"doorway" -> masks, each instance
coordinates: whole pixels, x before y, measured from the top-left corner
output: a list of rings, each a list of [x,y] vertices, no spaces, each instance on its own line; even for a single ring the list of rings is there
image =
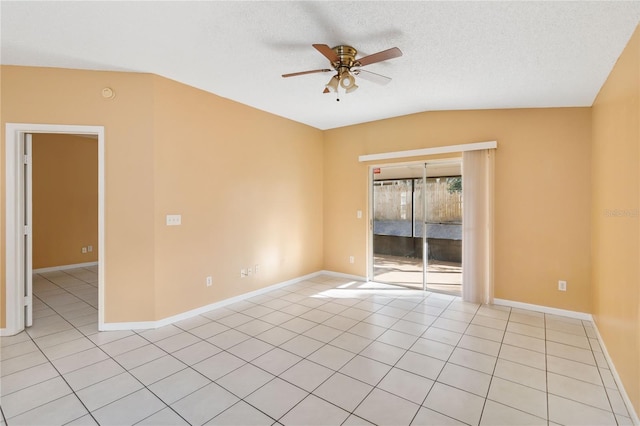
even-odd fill
[[[370,275],[375,281],[397,284],[413,288],[461,295],[462,283],[462,205],[461,160],[448,160],[373,167],[371,171],[371,249]]]
[[[97,275],[99,268],[97,239],[98,235],[97,140],[96,135],[83,135],[36,133],[31,135],[32,191],[32,254],[33,324],[27,331],[32,336],[40,334],[44,329],[49,331],[69,329],[72,325],[86,335],[97,332],[97,316],[98,300]]]
[[[93,143],[97,143],[97,247],[99,269],[91,271],[97,274],[94,284],[97,288],[97,328],[102,330],[104,323],[104,276],[105,262],[104,213],[105,209],[104,198],[104,128],[100,126],[21,124],[7,123],[6,128],[6,189],[5,193],[6,217],[6,327],[0,330],[0,335],[14,335],[31,325],[33,314],[33,293],[32,289],[33,265],[33,228],[32,217],[33,205],[32,182],[33,172],[32,168],[31,135],[38,134],[59,134],[79,135],[93,139]]]

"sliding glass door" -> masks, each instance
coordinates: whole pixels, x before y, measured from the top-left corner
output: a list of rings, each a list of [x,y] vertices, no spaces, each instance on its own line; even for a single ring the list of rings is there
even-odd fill
[[[375,281],[407,286],[412,288],[459,293],[461,288],[462,198],[459,160],[449,163],[418,163],[410,165],[374,168],[372,178],[372,229],[372,266],[372,276]]]

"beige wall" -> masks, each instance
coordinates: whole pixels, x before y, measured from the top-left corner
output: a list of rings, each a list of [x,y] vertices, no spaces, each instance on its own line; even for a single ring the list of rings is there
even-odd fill
[[[429,112],[325,131],[325,184],[324,189],[325,269],[366,276],[367,218],[356,219],[356,210],[368,211],[367,164],[358,163],[358,155],[494,140],[498,141],[495,163],[495,255],[496,259],[495,284],[495,297],[516,301],[590,313],[589,225],[590,215],[590,147],[591,133],[589,108],[566,108],[562,109],[537,109]],[[568,292],[557,292],[557,281],[568,280]],[[349,264],[349,255],[355,255],[356,264]]]
[[[141,74],[4,66],[2,70],[2,140],[0,148],[0,176],[4,177],[5,123],[12,122],[68,124],[105,126],[106,247],[105,258],[105,322],[151,321],[199,307],[225,298],[322,269],[322,132],[156,76]],[[261,264],[260,274],[240,280],[239,268],[251,266]],[[165,227],[165,214],[183,214],[183,226]],[[116,98],[108,101],[101,96],[102,87],[115,89]],[[2,230],[4,236],[4,179],[0,208]],[[0,242],[0,261],[4,271],[5,237]],[[214,277],[212,288],[204,287],[207,274]],[[5,296],[5,277],[2,273],[0,295]],[[3,302],[0,327],[6,326]]]
[[[640,412],[640,229],[639,221],[640,197],[640,26],[630,41],[601,90],[593,106],[592,195],[592,254],[593,312],[596,323],[608,350],[623,381],[627,392],[635,407],[636,412]]]
[[[322,135],[321,131],[203,92],[160,77],[155,77],[155,144],[155,267],[157,307],[156,318],[162,318],[269,285],[321,270],[323,265],[322,204]],[[182,227],[166,227],[165,214],[182,214]],[[260,264],[259,273],[241,279],[239,270]],[[205,285],[205,276],[213,276],[214,285],[208,289]]]
[[[98,139],[71,135],[53,134],[33,134],[33,156],[33,269],[98,261]],[[81,247],[92,246],[92,252],[82,253]]]

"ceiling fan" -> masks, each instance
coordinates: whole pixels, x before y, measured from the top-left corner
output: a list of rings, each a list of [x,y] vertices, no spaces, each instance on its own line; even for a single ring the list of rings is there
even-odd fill
[[[355,76],[380,84],[386,84],[390,82],[391,78],[362,69],[364,66],[402,56],[402,52],[399,48],[395,47],[357,59],[356,60],[357,50],[349,45],[341,45],[331,48],[325,44],[313,44],[312,46],[329,60],[332,68],[321,69],[285,74],[281,76],[285,78],[315,73],[330,72],[337,72],[325,86],[323,93],[338,92],[338,88],[342,87],[346,93],[350,93],[356,90],[358,87],[355,82]]]

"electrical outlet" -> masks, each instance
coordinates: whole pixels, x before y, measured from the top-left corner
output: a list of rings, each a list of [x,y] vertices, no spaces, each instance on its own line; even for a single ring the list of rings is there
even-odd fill
[[[252,268],[250,267],[248,268],[247,269],[247,276],[251,276],[252,274]]]
[[[241,269],[240,273],[240,277],[243,278],[247,276],[247,270],[245,269]]]
[[[350,264],[354,264],[355,263],[355,259],[354,256],[350,256],[349,258],[349,262]]]
[[[87,247],[82,247],[81,250],[82,253],[85,254],[87,253]]]
[[[559,280],[561,281],[558,281],[558,290],[561,291],[566,291],[567,289],[567,282],[563,280]]]
[[[166,225],[169,226],[177,226],[181,225],[181,215],[166,215]]]
[[[208,287],[212,286],[213,283],[212,276],[207,276],[206,279],[206,286]]]
[[[93,250],[93,248],[90,244],[88,247],[87,245],[87,250],[88,252],[92,252]]]

